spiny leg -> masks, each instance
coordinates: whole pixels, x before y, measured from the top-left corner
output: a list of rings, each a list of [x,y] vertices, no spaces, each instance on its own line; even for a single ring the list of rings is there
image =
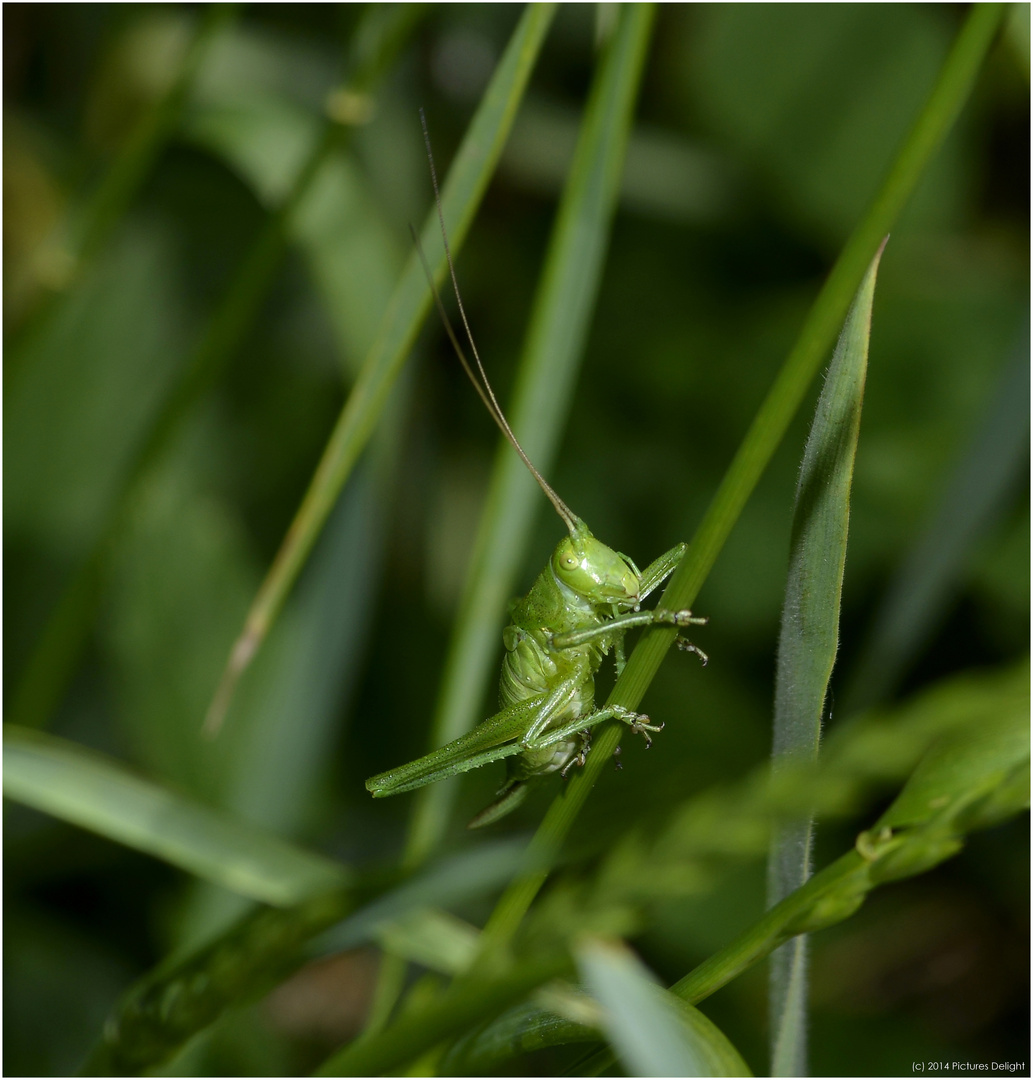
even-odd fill
[[[619,679],[626,665],[626,658],[624,646],[624,634],[616,634],[613,644],[616,677]]]

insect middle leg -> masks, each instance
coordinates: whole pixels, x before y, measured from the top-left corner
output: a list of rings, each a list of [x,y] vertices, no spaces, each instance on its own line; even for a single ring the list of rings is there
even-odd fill
[[[616,719],[628,725],[633,732],[643,735],[648,745],[652,745],[649,733],[662,732],[664,725],[652,725],[647,715],[638,713],[619,705],[609,705],[586,716],[579,717],[555,729],[551,729],[533,738],[528,735],[520,742],[526,749],[535,750],[542,749],[561,741],[580,731],[585,731],[609,719]]]

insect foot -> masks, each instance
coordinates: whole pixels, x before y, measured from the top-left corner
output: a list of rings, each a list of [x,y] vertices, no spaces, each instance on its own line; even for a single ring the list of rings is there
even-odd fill
[[[663,730],[665,724],[654,725],[650,724],[650,717],[619,706],[613,706],[613,713],[614,717],[629,725],[630,729],[635,733],[643,735],[647,749],[651,747],[652,743],[649,732],[657,733]]]
[[[587,756],[591,748],[591,731],[587,729],[579,732],[582,741],[579,751],[564,767],[561,771],[561,778],[565,779],[569,771],[575,764],[579,767],[583,767],[586,762]]]
[[[676,639],[676,645],[680,650],[697,654],[701,660],[701,664],[705,667],[708,663],[709,658],[707,654],[694,644],[687,639],[679,635]]]

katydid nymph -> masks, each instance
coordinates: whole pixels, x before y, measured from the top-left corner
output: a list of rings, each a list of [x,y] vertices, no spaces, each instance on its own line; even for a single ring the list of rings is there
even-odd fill
[[[676,568],[688,545],[680,543],[640,571],[631,559],[597,540],[584,522],[571,511],[533,465],[511,429],[491,387],[472,336],[459,290],[443,218],[434,162],[424,120],[424,135],[447,262],[460,315],[474,361],[471,365],[448,318],[415,231],[413,236],[446,332],[465,371],[498,428],[519,455],[568,530],[526,596],[510,603],[510,622],[503,632],[504,654],[500,684],[500,710],[465,735],[416,760],[370,778],[365,785],[374,797],[384,797],[412,790],[505,758],[508,776],[495,801],[470,822],[471,829],[489,824],[515,809],[526,796],[529,782],[558,770],[564,778],[574,764],[584,765],[594,727],[609,719],[619,720],[647,740],[664,726],[652,724],[649,717],[617,705],[597,708],[594,702],[594,676],[612,649],[618,678],[625,664],[623,638],[634,627],[666,625],[682,628],[707,622],[686,610],[641,610],[641,602],[658,588]],[[678,636],[678,646],[706,658],[699,648]]]

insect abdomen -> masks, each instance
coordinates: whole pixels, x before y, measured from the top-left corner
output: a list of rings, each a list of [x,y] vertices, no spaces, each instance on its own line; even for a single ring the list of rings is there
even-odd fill
[[[529,632],[511,623],[504,632],[503,639],[507,651],[504,657],[500,679],[500,704],[504,707],[543,693],[554,685],[557,671],[556,665],[538,640]]]

